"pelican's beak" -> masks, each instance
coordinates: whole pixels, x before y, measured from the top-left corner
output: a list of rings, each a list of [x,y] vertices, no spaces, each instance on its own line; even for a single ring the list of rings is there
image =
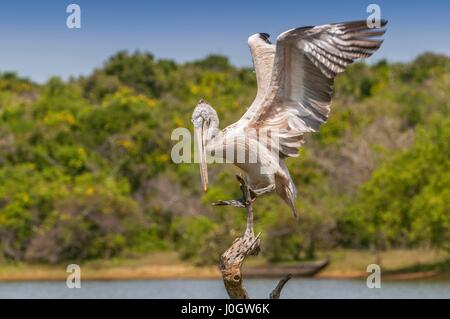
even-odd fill
[[[206,192],[208,189],[208,174],[207,170],[206,153],[206,126],[204,122],[203,122],[201,126],[195,128],[195,130],[197,142],[199,154],[200,164],[200,173],[204,191]]]

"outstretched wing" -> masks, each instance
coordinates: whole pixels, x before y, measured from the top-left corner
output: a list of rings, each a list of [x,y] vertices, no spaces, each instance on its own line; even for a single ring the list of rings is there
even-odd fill
[[[247,129],[258,130],[262,129],[271,130],[279,145],[280,157],[298,156],[298,149],[302,143],[302,135],[306,132],[317,132],[321,124],[327,121],[330,109],[334,78],[356,59],[369,57],[380,47],[382,40],[375,38],[384,34],[385,30],[380,28],[374,29],[369,29],[365,21],[356,21],[293,29],[283,33],[277,38],[276,52],[270,85],[260,103],[253,108],[252,117],[247,124]],[[385,27],[387,22],[383,20],[380,26]]]
[[[268,41],[269,35],[265,33],[259,33],[253,35],[248,38],[248,43],[251,52],[257,80],[257,94],[253,102],[241,119],[248,120],[254,117],[257,106],[259,105],[269,89],[272,76],[272,72],[276,50],[275,46]]]

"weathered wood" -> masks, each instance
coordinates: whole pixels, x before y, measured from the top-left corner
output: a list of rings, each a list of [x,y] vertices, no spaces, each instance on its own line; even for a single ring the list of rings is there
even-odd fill
[[[236,200],[220,201],[213,204],[218,205],[228,205],[236,207],[245,207],[247,211],[247,222],[246,229],[242,237],[236,238],[230,247],[221,255],[219,268],[222,274],[225,287],[230,298],[235,299],[248,299],[249,296],[244,286],[241,269],[244,259],[249,255],[257,255],[260,250],[260,243],[259,234],[255,236],[253,228],[253,207],[252,203],[256,200],[257,196],[249,187],[245,180],[238,174],[236,177],[240,183],[240,187],[243,195],[242,199]],[[287,277],[283,278],[271,294],[270,297],[278,298],[284,285],[291,277],[289,274]]]
[[[271,298],[269,299],[279,299],[281,294],[281,291],[286,283],[293,277],[291,276],[293,275],[289,274],[280,280],[278,284],[271,293],[269,297]]]

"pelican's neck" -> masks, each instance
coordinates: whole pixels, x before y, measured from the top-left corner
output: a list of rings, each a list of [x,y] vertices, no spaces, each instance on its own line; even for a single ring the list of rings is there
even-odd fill
[[[206,137],[206,142],[208,142],[215,138],[220,132],[219,127],[219,119],[216,113],[212,113],[210,117],[209,117],[207,121],[208,123],[208,127]]]
[[[219,119],[216,113],[214,113],[214,115],[213,113],[209,119],[209,127],[212,128],[213,128],[217,130],[219,129]]]

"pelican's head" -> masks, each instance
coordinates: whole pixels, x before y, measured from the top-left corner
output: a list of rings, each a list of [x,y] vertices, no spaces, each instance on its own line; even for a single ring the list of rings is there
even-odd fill
[[[194,126],[198,147],[200,163],[200,172],[204,191],[206,192],[208,188],[208,178],[206,156],[206,145],[209,140],[213,137],[215,133],[218,128],[218,117],[216,112],[208,103],[201,99],[196,106],[192,115],[192,122]]]

